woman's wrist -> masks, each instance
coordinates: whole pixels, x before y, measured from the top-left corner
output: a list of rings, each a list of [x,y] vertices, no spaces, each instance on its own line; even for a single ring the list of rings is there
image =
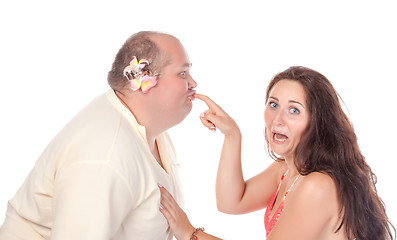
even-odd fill
[[[190,225],[189,229],[186,231],[183,237],[184,238],[179,239],[179,238],[176,239],[180,240],[190,240],[192,233],[197,229],[195,228],[191,225]]]
[[[234,138],[239,139],[240,137],[240,140],[242,135],[239,128],[237,126],[237,128],[232,130],[225,133],[224,132],[225,139],[226,137],[230,138]]]
[[[201,227],[194,229],[194,230],[190,236],[189,240],[198,240],[198,236],[199,232],[204,232],[205,229],[202,227]]]

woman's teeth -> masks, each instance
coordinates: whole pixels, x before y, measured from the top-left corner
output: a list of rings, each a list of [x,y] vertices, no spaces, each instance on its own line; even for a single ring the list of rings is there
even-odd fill
[[[281,142],[285,142],[288,138],[287,136],[282,134],[276,133],[274,133],[274,139],[277,141]]]

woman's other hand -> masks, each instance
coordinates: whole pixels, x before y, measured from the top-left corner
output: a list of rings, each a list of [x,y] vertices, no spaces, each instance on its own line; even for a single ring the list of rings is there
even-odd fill
[[[195,229],[190,222],[186,214],[179,206],[170,193],[162,186],[158,184],[161,194],[160,211],[164,216],[167,220],[172,232],[176,239],[180,240],[183,239],[190,239],[191,235],[195,230]]]
[[[234,120],[219,106],[212,100],[208,97],[204,95],[200,94],[195,94],[195,98],[199,99],[205,102],[209,109],[200,115],[200,119],[203,125],[213,131],[217,128],[225,135],[240,135],[240,130],[238,126]]]

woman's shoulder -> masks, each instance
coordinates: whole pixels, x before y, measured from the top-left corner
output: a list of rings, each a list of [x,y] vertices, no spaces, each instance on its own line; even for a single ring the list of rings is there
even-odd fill
[[[331,190],[335,188],[336,187],[333,179],[327,174],[319,172],[313,172],[304,176],[302,179],[302,186],[306,188],[313,188],[313,190],[323,190],[323,191],[327,190]]]
[[[284,210],[274,230],[282,231],[281,229],[288,229],[298,237],[295,239],[329,239],[329,237],[323,237],[332,235],[336,229],[335,227],[339,220],[338,216],[340,212],[339,207],[337,191],[333,180],[331,177],[323,173],[314,172],[307,175],[301,176],[285,199],[284,206]],[[275,240],[284,233],[279,233],[277,234],[272,234]]]
[[[326,174],[322,173],[314,172],[300,177],[300,181],[296,183],[296,187],[294,187],[285,199],[285,209],[286,217],[290,216],[292,220],[296,216],[300,216],[299,222],[299,226],[311,226],[306,228],[304,227],[301,229],[312,229],[313,232],[316,228],[317,234],[323,234],[319,232],[331,232],[336,230],[335,226],[339,221],[339,216],[340,212],[338,196],[336,187],[332,178]]]
[[[334,181],[328,174],[318,172],[314,172],[302,177],[301,181],[297,184],[296,189],[294,192],[294,198],[304,205],[307,205],[308,208],[314,208],[315,206],[320,208],[325,207],[323,210],[329,209],[329,213],[334,213],[339,207],[339,203],[337,189]]]
[[[312,198],[316,199],[318,198],[322,200],[330,199],[330,197],[332,197],[336,196],[337,192],[336,186],[334,180],[328,175],[324,173],[317,172],[313,172],[303,177],[300,184],[299,185],[299,192]]]

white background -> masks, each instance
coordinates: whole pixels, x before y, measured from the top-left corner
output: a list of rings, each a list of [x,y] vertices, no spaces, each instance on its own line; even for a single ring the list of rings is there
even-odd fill
[[[265,88],[272,76],[292,65],[302,65],[315,69],[328,77],[344,100],[358,137],[361,150],[378,178],[378,193],[386,204],[389,217],[397,225],[397,197],[395,193],[396,147],[396,87],[397,39],[396,34],[397,14],[393,1],[215,1],[114,1],[15,1],[0,2],[0,112],[0,224],[5,215],[7,203],[22,183],[42,151],[57,132],[84,106],[94,97],[106,91],[108,87],[106,78],[117,51],[130,35],[141,30],[163,31],[177,36],[185,46],[193,63],[191,72],[198,84],[197,91],[211,96],[238,122],[243,134],[243,168],[246,179],[261,171],[272,162],[264,150],[263,117]],[[185,209],[194,227],[203,226],[211,233],[227,239],[266,239],[263,224],[264,210],[240,216],[230,216],[217,211],[214,190],[216,171],[223,139],[222,133],[213,133],[202,127],[198,117],[207,107],[196,99],[192,112],[183,123],[169,131],[173,138],[182,168],[186,202]]]

